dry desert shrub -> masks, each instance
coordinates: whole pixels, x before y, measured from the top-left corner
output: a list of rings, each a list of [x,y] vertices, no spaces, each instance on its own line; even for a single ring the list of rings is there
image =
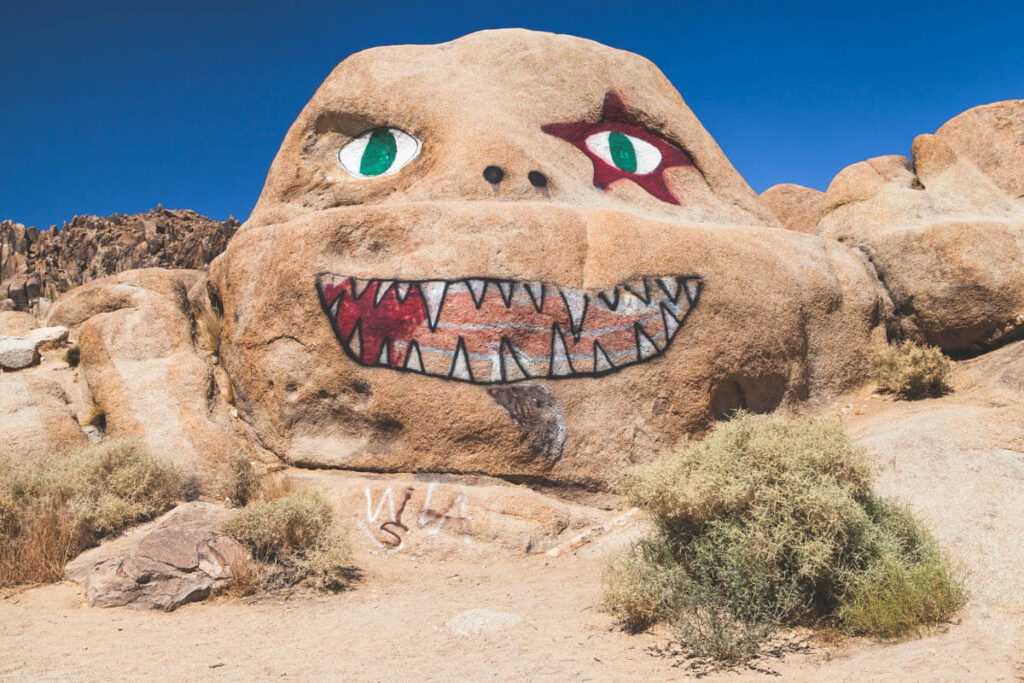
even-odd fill
[[[17,466],[0,465],[0,586],[54,581],[61,577],[65,563],[103,537],[120,531],[133,524],[153,517],[169,508],[180,495],[182,473],[175,465],[152,454],[135,441],[107,441],[68,454],[50,454]]]
[[[213,485],[216,496],[221,499],[226,498],[230,500],[232,505],[243,506],[256,497],[260,490],[262,478],[260,473],[251,461],[242,454],[234,453],[223,459],[214,479]]]
[[[628,472],[622,485],[634,504],[649,513],[658,531],[608,563],[604,606],[631,629],[641,629],[661,620],[673,626],[680,640],[696,654],[731,664],[749,660],[780,625],[815,625],[836,628],[843,632],[890,638],[911,635],[924,626],[949,619],[966,602],[965,585],[926,529],[901,505],[873,494],[868,462],[835,422],[806,422],[778,416],[756,416],[741,412],[730,422],[719,424],[703,442],[687,444],[652,464]]]
[[[939,396],[949,391],[948,381],[951,370],[951,362],[938,348],[920,345],[912,341],[905,341],[896,345],[889,345],[878,351],[872,359],[872,375],[880,391],[894,394],[906,399],[915,399]]]
[[[261,499],[239,510],[223,524],[223,530],[251,553],[249,558],[236,558],[237,565],[231,564],[238,585],[231,591],[235,595],[245,595],[253,592],[302,584],[321,590],[336,590],[347,586],[354,575],[349,563],[351,555],[347,538],[337,524],[331,504],[320,493],[295,487],[285,478],[269,477],[262,490]]]

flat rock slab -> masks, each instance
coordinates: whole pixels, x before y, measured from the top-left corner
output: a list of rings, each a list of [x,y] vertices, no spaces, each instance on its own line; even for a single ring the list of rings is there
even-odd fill
[[[188,602],[202,600],[230,583],[231,578],[228,560],[234,552],[244,552],[238,544],[219,531],[220,524],[231,514],[229,510],[209,503],[191,502],[177,507],[154,522],[84,553],[68,564],[65,570],[65,579],[84,585],[89,605],[96,607],[128,606],[137,609],[159,609],[170,611]]]

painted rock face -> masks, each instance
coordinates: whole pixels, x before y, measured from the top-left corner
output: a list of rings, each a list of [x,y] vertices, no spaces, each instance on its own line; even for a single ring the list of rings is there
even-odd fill
[[[241,413],[260,442],[290,462],[375,470],[475,472],[601,486],[626,462],[654,454],[739,407],[760,411],[832,394],[860,377],[868,344],[884,316],[883,299],[863,260],[838,244],[782,230],[659,71],[645,59],[582,39],[513,30],[481,32],[444,45],[377,48],[350,57],[334,70],[288,132],[253,214],[211,269],[211,284],[226,313],[221,351]]]

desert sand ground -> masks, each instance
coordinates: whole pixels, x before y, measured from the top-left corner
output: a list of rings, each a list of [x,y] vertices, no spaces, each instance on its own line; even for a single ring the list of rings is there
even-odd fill
[[[255,600],[222,599],[186,606],[171,614],[85,607],[80,590],[66,583],[0,596],[0,680],[323,680],[390,681],[492,680],[592,681],[677,680],[701,675],[710,680],[942,681],[1024,681],[1024,406],[1013,366],[1020,366],[1020,350],[1011,349],[957,365],[952,395],[918,402],[895,401],[863,390],[846,396],[820,412],[840,416],[853,439],[865,446],[877,467],[880,492],[904,499],[929,524],[951,555],[968,569],[971,599],[957,623],[945,625],[923,638],[894,644],[852,639],[824,642],[807,633],[785,633],[773,654],[734,671],[711,671],[670,646],[667,631],[627,635],[598,609],[602,558],[640,532],[639,526],[620,528],[569,554],[439,560],[358,548],[356,560],[364,575],[351,591],[325,596],[299,592]]]

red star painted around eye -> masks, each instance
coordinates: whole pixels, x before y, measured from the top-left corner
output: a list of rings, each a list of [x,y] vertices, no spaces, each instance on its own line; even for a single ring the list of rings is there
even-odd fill
[[[666,169],[683,166],[693,166],[692,160],[688,154],[672,144],[634,123],[619,95],[610,91],[605,97],[601,118],[597,123],[584,121],[542,125],[543,131],[571,143],[587,155],[594,165],[594,185],[603,190],[612,183],[623,178],[628,178],[652,195],[663,201],[678,205],[682,203],[667,187],[664,175]],[[654,170],[646,174],[632,173],[620,169],[594,154],[586,144],[586,140],[593,135],[607,131],[614,131],[643,140],[654,146],[661,154],[661,161]]]

